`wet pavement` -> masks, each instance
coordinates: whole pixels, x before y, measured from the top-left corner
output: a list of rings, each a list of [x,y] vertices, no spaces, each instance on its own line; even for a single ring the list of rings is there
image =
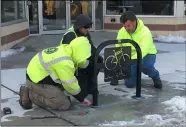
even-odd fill
[[[131,98],[136,93],[135,88],[129,89],[124,86],[124,81],[120,81],[120,84],[117,86],[112,86],[104,82],[104,76],[101,72],[98,77],[99,99],[100,108],[93,108],[85,107],[73,100],[73,105],[69,111],[54,111],[69,120],[81,126],[86,125],[101,125],[108,122],[117,121],[128,121],[128,125],[143,125],[145,115],[151,115],[156,114],[161,115],[163,119],[168,119],[170,125],[185,125],[186,123],[185,117],[176,114],[171,111],[165,110],[166,106],[161,103],[168,100],[176,96],[186,96],[186,91],[185,52],[185,44],[172,44],[156,43],[158,51],[156,66],[160,73],[163,84],[163,90],[155,89],[153,86],[152,80],[146,76],[142,74],[142,99],[138,99],[138,100]],[[25,51],[15,55],[6,57],[7,58],[1,58],[1,69],[26,68],[29,61],[36,53],[47,47],[56,46],[58,45],[62,35],[42,35],[44,36],[30,37],[26,40],[18,45],[14,46],[14,48],[18,48],[22,46],[26,47]],[[73,125],[61,119],[54,118],[38,120],[31,120],[30,117],[33,116],[51,115],[50,113],[40,108],[36,107],[32,110],[34,111],[29,111],[24,114],[24,117],[18,117],[14,116],[7,118],[13,121],[2,122],[2,126],[9,125],[22,125],[29,126],[29,125],[36,126],[59,125],[64,126],[68,126]],[[116,37],[116,33],[108,32],[91,32],[93,42],[97,46],[102,42]],[[120,88],[124,90],[124,92],[118,91],[114,88]],[[1,103],[5,103],[9,99],[1,100]],[[88,97],[92,100],[91,96]],[[148,123],[151,125],[154,123]]]

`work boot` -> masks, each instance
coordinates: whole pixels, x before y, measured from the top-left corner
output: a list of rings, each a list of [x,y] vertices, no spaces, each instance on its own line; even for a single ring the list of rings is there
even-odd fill
[[[19,104],[25,109],[31,109],[32,107],[32,102],[29,97],[29,91],[28,87],[24,86],[21,86],[20,89],[20,97]]]
[[[155,78],[153,79],[154,85],[154,87],[160,89],[162,88],[162,83],[160,78]]]
[[[110,85],[115,86],[119,84],[118,81],[119,80],[112,80],[110,84]]]

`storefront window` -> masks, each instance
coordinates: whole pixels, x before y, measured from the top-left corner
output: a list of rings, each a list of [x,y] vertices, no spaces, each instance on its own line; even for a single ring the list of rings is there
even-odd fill
[[[26,17],[25,14],[25,3],[24,1],[12,0],[10,1],[6,0],[2,0],[1,3],[1,21],[2,23],[9,22],[16,20],[23,19]]]
[[[106,14],[109,15],[119,15],[124,12],[127,11],[132,11],[136,13],[134,14],[141,15],[174,15],[174,2],[173,0],[159,1],[150,1],[140,0],[136,1],[124,0],[116,1],[112,0],[107,0],[106,3]]]

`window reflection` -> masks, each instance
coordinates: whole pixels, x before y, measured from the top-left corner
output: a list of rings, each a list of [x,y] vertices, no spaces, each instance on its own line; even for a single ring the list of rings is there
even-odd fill
[[[138,15],[174,15],[174,2],[173,0],[159,1],[150,1],[140,0],[136,1],[124,0],[119,1],[107,0],[106,3],[106,14],[109,15],[119,15],[124,12],[127,11],[132,11],[136,13]]]
[[[78,15],[83,14],[87,14],[92,20],[92,1],[88,0],[82,0],[80,1],[74,1],[71,3],[70,4],[71,19],[71,25],[74,23]]]
[[[103,21],[104,23],[103,18],[103,1],[101,0],[97,1],[99,0],[95,1],[95,28],[96,30],[100,30],[103,29]]]
[[[26,18],[25,11],[25,4],[24,6],[25,2],[23,1],[19,1],[15,0],[9,1],[2,0],[1,3],[1,22],[3,23],[12,21]]]
[[[62,30],[66,29],[66,3],[65,1],[53,0],[45,0],[41,1],[43,2],[43,29],[44,31],[55,30]]]

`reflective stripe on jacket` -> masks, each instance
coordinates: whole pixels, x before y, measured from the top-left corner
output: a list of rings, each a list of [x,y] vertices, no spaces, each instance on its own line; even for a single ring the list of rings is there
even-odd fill
[[[126,31],[124,27],[122,27],[119,31],[117,36],[117,40],[124,39],[130,39],[135,41],[136,42],[137,42],[141,49],[142,53],[142,58],[143,58],[148,54],[156,54],[157,52],[155,45],[154,46],[152,35],[149,29],[144,24],[142,20],[138,19],[137,22],[137,27],[134,33],[130,34]],[[122,46],[130,46],[132,47],[131,51],[132,49],[131,57],[132,59],[136,59],[137,58],[137,54],[135,48],[131,44],[127,43],[126,44],[122,44]],[[121,44],[116,44],[116,47],[121,47]]]
[[[73,95],[78,95],[81,91],[80,87],[76,78],[74,75],[77,67],[75,66],[79,65],[83,66],[83,67],[87,65],[87,58],[89,58],[91,54],[91,47],[86,37],[78,37],[71,42],[71,44],[67,45],[63,45],[56,47],[48,48],[37,54],[33,57],[28,65],[27,69],[27,73],[31,80],[35,83],[37,83],[46,77],[50,75],[54,82],[59,83],[57,84],[62,84],[63,88],[69,93]],[[80,50],[83,48],[85,50]]]

